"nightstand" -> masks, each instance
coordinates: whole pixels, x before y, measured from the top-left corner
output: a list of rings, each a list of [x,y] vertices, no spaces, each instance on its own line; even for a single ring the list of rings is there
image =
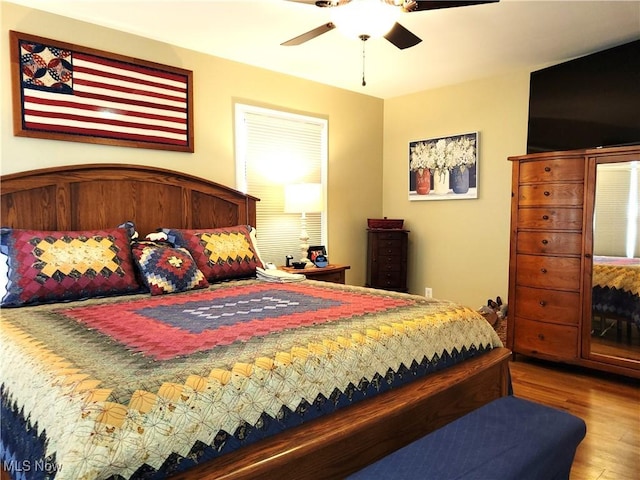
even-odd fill
[[[325,267],[314,267],[302,269],[297,269],[290,267],[280,266],[279,269],[293,273],[303,273],[308,279],[336,283],[345,284],[345,271],[351,267],[347,265],[330,264]]]

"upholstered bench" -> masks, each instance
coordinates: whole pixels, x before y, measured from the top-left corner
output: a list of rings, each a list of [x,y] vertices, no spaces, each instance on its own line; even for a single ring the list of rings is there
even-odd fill
[[[551,480],[568,479],[576,449],[586,434],[586,426],[583,420],[565,412],[511,396],[507,396],[494,401],[466,415],[351,475],[348,480],[364,479],[463,480]]]

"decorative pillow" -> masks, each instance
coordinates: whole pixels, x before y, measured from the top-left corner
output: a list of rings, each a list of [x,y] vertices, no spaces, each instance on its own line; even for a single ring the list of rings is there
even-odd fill
[[[135,269],[130,248],[130,239],[125,229],[114,229],[87,231],[49,231],[2,229],[2,245],[7,247],[9,271],[8,276],[7,291],[2,301],[2,306],[15,306],[62,301],[135,292],[140,290],[140,286],[136,279]]]
[[[131,221],[127,221],[117,226],[119,227],[116,228],[122,228],[126,230],[129,236],[130,240],[134,240],[138,238],[138,233],[136,230],[135,223]]]
[[[252,243],[250,233],[250,227],[246,225],[205,230],[169,229],[162,230],[168,235],[168,241],[176,246],[187,248],[193,257],[198,267],[202,271],[209,282],[235,278],[254,276],[257,268],[263,266]]]
[[[7,292],[8,278],[9,273],[8,260],[8,254],[9,248],[7,244],[8,234],[12,230],[8,228],[2,227],[0,229],[0,302],[4,298]]]
[[[4,253],[0,252],[0,299],[4,298],[6,291],[8,280],[8,257]]]
[[[151,242],[138,242],[132,246],[133,256],[140,269],[144,282],[150,291],[151,295],[157,295],[180,292],[195,289],[206,288],[209,284],[204,275],[198,268],[194,260],[187,249],[158,244]]]

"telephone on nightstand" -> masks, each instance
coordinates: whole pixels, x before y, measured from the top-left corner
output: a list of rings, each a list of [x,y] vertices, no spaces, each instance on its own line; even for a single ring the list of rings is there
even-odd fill
[[[286,259],[286,267],[291,267],[291,263],[290,262],[292,261],[294,257],[292,255],[288,255],[284,258]]]

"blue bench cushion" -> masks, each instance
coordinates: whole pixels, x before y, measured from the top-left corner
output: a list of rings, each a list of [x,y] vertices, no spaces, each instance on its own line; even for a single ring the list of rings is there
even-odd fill
[[[387,479],[482,480],[551,480],[568,479],[576,449],[586,434],[586,426],[583,420],[565,412],[511,396],[507,396],[494,401],[466,415],[351,475],[348,479]]]

